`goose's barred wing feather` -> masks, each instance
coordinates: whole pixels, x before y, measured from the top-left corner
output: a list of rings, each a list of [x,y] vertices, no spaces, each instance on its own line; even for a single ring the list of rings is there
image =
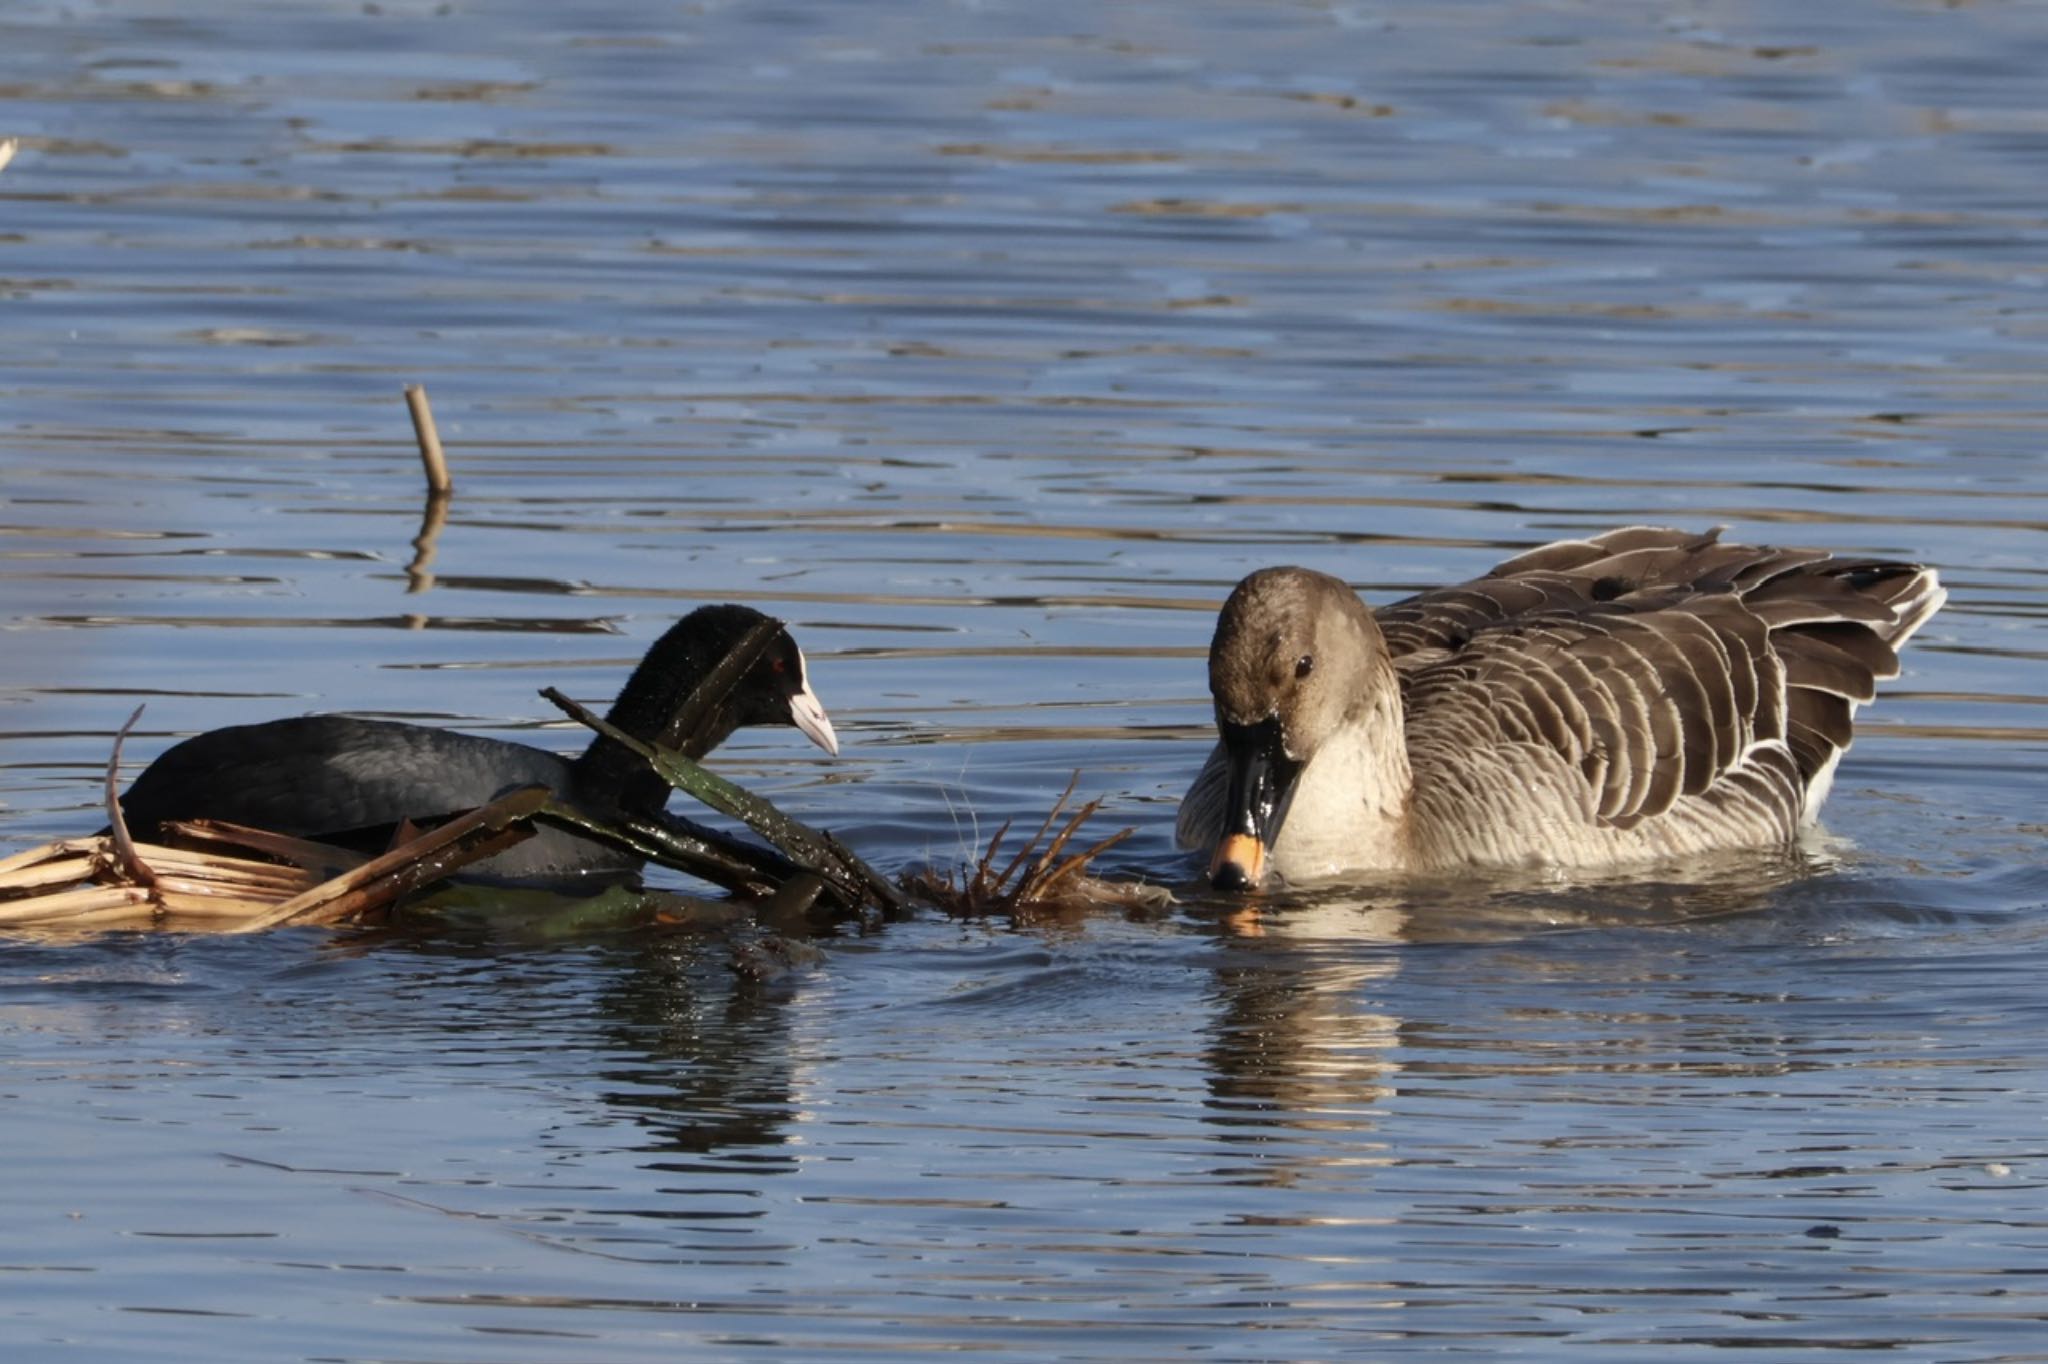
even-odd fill
[[[1580,775],[1590,816],[1617,829],[1669,812],[1684,799],[1753,801],[1775,791],[1798,806],[1822,788],[1851,738],[1854,709],[1900,669],[1896,650],[1946,598],[1932,571],[1909,563],[1832,559],[1826,552],[1721,544],[1715,534],[1632,527],[1589,539],[1550,544],[1507,561],[1471,582],[1419,594],[1376,612],[1401,682],[1419,790],[1433,777],[1455,787],[1460,753],[1536,746],[1562,756]]]

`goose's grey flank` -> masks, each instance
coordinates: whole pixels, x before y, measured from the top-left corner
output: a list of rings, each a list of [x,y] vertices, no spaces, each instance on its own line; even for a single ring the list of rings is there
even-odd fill
[[[1251,888],[1269,874],[1294,882],[1361,872],[1543,864],[1592,869],[1717,850],[1785,844],[1816,817],[1852,735],[1854,711],[1900,670],[1897,651],[1947,600],[1934,569],[1906,562],[1836,558],[1821,550],[1722,544],[1717,534],[1635,526],[1536,548],[1471,581],[1370,610],[1341,580],[1303,568],[1271,567],[1245,577],[1223,605],[1208,662],[1220,741],[1185,797],[1176,830],[1181,846],[1214,850],[1209,874],[1219,888]]]

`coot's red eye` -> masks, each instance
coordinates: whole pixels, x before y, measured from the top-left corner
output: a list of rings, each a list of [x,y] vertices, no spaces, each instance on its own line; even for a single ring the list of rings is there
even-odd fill
[[[786,670],[786,661],[781,658],[774,658],[771,663],[772,671],[777,674],[783,674]]]

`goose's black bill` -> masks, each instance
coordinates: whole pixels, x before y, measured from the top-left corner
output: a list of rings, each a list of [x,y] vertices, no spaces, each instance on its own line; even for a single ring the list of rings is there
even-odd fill
[[[1279,718],[1272,716],[1253,725],[1221,724],[1219,728],[1228,763],[1229,778],[1226,799],[1226,824],[1209,868],[1212,885],[1219,889],[1241,890],[1255,887],[1264,873],[1264,862],[1284,823],[1303,764],[1288,755]]]

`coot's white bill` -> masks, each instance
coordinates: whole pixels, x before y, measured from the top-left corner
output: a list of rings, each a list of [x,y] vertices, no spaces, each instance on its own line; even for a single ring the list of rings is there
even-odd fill
[[[789,699],[789,712],[794,725],[818,746],[833,756],[838,755],[839,747],[834,728],[819,700],[806,683],[802,690]]]

